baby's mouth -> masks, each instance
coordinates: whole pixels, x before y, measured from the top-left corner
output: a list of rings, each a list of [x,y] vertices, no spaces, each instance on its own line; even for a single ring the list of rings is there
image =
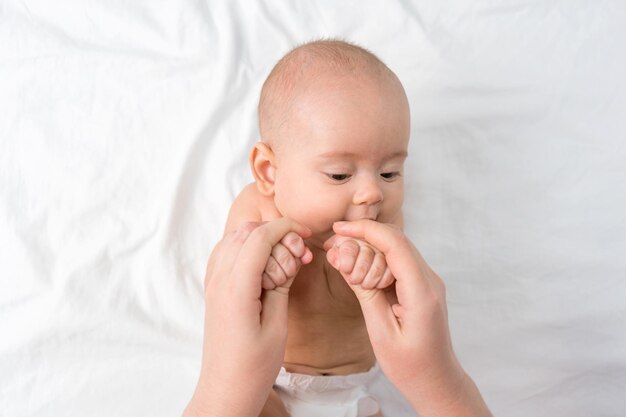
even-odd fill
[[[377,221],[378,215],[373,215],[371,216],[366,216],[358,217],[350,219],[344,219],[341,221],[351,221],[366,220],[370,220]]]

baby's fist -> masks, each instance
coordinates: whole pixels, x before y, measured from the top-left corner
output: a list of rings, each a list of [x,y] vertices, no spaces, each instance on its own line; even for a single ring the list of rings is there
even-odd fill
[[[283,286],[289,287],[302,265],[311,262],[312,258],[312,252],[305,246],[304,241],[297,233],[290,232],[277,244],[273,248],[264,270],[262,278],[262,288],[268,290]]]
[[[324,246],[327,251],[327,259],[331,265],[339,271],[349,284],[354,285],[359,285],[365,289],[382,289],[388,287],[394,282],[394,278],[390,270],[387,266],[386,260],[384,254],[380,251],[362,240],[335,235],[325,242]]]

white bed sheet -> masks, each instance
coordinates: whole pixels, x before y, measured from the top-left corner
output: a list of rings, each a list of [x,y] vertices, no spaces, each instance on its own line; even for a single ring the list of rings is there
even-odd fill
[[[199,368],[202,330],[202,281],[205,261],[220,235],[232,198],[250,178],[246,153],[257,137],[255,108],[261,84],[276,60],[297,43],[323,36],[345,37],[376,52],[401,78],[411,101],[413,130],[407,173],[406,230],[448,285],[451,328],[456,352],[497,416],[626,416],[626,49],[626,2],[618,0],[576,1],[308,1],[32,1],[0,0],[0,359],[0,416],[169,416],[181,413],[193,389]]]

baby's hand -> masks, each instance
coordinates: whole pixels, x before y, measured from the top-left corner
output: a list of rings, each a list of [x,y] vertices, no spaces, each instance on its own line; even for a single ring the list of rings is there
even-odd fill
[[[365,289],[382,289],[388,287],[394,282],[394,278],[390,270],[387,265],[384,254],[380,251],[362,240],[335,235],[324,243],[324,247],[327,251],[327,258],[330,264],[334,267],[342,274],[349,284],[358,285]]]
[[[312,253],[310,249],[305,246],[304,241],[297,233],[290,232],[277,244],[272,249],[271,256],[269,257],[262,276],[262,289],[271,290],[277,287],[285,286],[289,287],[303,264],[308,264],[312,259]]]

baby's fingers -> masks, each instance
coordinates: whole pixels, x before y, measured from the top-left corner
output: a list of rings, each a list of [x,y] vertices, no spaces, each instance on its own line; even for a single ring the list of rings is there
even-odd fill
[[[296,276],[302,263],[300,259],[294,256],[285,246],[278,242],[272,249],[271,256],[269,257],[264,271],[262,285],[264,289],[271,289],[286,285],[290,280]]]
[[[303,264],[309,263],[312,259],[312,253],[309,248],[305,247],[304,241],[299,235],[293,232],[290,232],[284,236],[280,243],[286,248],[290,251],[293,256],[300,259]]]
[[[284,272],[280,265],[273,256],[270,256],[266,264],[265,269],[263,273],[262,285],[263,289],[274,289],[275,287],[284,285],[287,281],[287,277]]]
[[[388,266],[387,265],[383,275],[383,276],[375,288],[382,289],[389,287],[395,280],[395,278],[392,273]]]
[[[373,260],[370,267],[361,284],[362,287],[366,289],[383,288],[379,286],[384,276],[386,268],[387,267],[384,255],[377,251],[374,255]]]
[[[340,244],[338,249],[339,253],[338,255],[339,259],[338,265],[339,267],[337,268],[342,274],[349,275],[351,274],[355,266],[360,250],[360,246],[356,241],[352,240],[348,240]]]
[[[277,287],[272,278],[266,273],[268,272],[263,272],[262,277],[262,288],[265,290],[271,290]]]
[[[288,248],[283,245],[284,244],[278,243],[272,250],[272,256],[276,261],[282,270],[287,279],[295,277],[301,265],[299,257],[294,256]]]
[[[372,267],[375,257],[375,253],[373,249],[368,246],[364,245],[359,247],[359,250],[354,267],[350,275],[349,282],[354,285],[357,284],[362,284],[365,278]]]

